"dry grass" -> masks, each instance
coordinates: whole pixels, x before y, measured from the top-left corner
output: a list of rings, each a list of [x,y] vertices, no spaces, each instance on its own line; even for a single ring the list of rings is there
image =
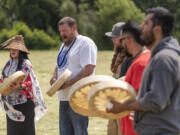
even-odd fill
[[[40,83],[43,94],[48,110],[44,117],[39,121],[37,122],[36,127],[36,134],[39,135],[58,135],[59,133],[58,123],[59,115],[59,102],[57,98],[57,94],[50,98],[45,94],[49,87],[50,87],[49,82],[51,76],[53,72],[56,60],[57,52],[58,51],[31,51],[31,53],[29,56],[38,79]],[[102,51],[98,52],[98,57],[96,70],[96,74],[98,74],[111,75],[110,68],[110,64],[112,56],[112,52],[110,51]],[[94,117],[90,117],[88,132],[89,132],[89,135],[106,135],[107,125],[107,120],[105,119],[98,118]],[[6,120],[4,111],[0,110],[0,135],[6,135]],[[5,63],[9,58],[9,52],[4,51],[0,51],[0,71],[2,71],[2,69]]]

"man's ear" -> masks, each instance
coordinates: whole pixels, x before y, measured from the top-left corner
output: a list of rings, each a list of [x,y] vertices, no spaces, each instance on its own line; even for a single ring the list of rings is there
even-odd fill
[[[154,27],[154,32],[159,33],[157,34],[162,33],[162,29],[161,26],[158,25]]]
[[[127,37],[126,43],[128,44],[132,44],[132,42],[133,38],[131,37]]]
[[[77,29],[76,25],[73,25],[72,27],[74,31]]]

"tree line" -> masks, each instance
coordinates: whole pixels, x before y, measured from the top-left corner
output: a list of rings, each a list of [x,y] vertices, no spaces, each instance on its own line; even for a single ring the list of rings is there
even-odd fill
[[[140,24],[143,20],[145,16],[145,12],[146,8],[154,6],[163,6],[171,10],[175,14],[176,20],[175,30],[173,34],[180,39],[179,26],[179,5],[178,0],[156,0],[152,1],[148,0],[12,0],[0,0],[0,42],[2,42],[16,34],[23,34],[25,37],[25,41],[29,49],[46,49],[57,48],[61,42],[59,36],[57,24],[60,19],[65,16],[69,16],[73,17],[77,20],[78,28],[79,33],[91,37],[95,41],[99,49],[112,49],[112,43],[110,39],[104,36],[104,33],[111,30],[114,23],[121,21],[125,21],[132,20],[137,22]]]

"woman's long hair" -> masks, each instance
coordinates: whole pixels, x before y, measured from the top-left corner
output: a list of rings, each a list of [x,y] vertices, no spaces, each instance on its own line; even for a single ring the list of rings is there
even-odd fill
[[[114,52],[113,59],[112,57],[111,69],[112,73],[116,73],[117,71],[118,66],[122,63],[126,55],[125,52],[124,48],[120,47],[116,47]],[[120,57],[118,60],[117,57]]]
[[[22,66],[24,59],[29,59],[27,53],[25,52],[19,51],[18,61],[18,65],[16,71],[20,71],[22,68]],[[7,78],[7,77],[4,72],[4,71],[6,67],[6,65],[11,64],[8,62],[4,67],[2,71],[2,76],[3,78]]]
[[[22,68],[22,66],[24,59],[29,59],[27,53],[25,52],[19,51],[18,61],[18,65],[16,71],[20,71]]]

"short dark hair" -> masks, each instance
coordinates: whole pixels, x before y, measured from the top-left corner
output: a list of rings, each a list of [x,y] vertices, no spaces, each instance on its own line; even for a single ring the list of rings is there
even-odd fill
[[[174,25],[174,17],[171,12],[167,9],[163,7],[155,7],[147,9],[146,13],[147,11],[147,15],[148,14],[152,13],[153,15],[152,19],[153,25],[153,26],[160,25],[162,28],[162,32],[164,37],[169,36],[171,33],[173,29]]]
[[[123,27],[123,32],[122,30],[123,34],[129,34],[133,36],[135,41],[140,44],[142,43],[141,40],[140,35],[141,37],[141,29],[139,25],[135,22],[131,21],[128,21]]]
[[[76,20],[74,18],[70,17],[63,17],[58,23],[58,27],[60,25],[67,24],[71,27],[74,25],[76,25]]]

